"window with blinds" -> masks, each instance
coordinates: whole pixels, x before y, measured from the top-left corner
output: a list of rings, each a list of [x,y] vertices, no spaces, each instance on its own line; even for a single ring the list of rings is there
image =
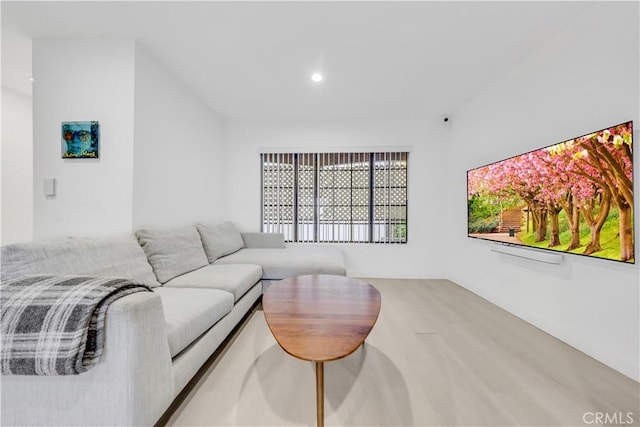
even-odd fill
[[[407,174],[408,152],[376,152],[370,153],[261,153],[262,181],[262,231],[267,232],[282,232],[287,242],[344,242],[407,243]]]

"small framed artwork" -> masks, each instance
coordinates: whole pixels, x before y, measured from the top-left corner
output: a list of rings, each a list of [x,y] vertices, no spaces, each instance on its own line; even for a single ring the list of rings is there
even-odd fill
[[[99,125],[98,121],[79,121],[75,122],[62,122],[61,126],[62,144],[62,159],[83,158],[99,158]]]

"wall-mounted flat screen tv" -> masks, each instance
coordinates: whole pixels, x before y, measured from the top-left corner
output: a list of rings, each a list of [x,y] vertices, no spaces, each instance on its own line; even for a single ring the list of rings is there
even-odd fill
[[[629,121],[523,154],[467,171],[468,207],[468,236],[527,247],[533,247],[635,264],[633,181],[633,123]]]

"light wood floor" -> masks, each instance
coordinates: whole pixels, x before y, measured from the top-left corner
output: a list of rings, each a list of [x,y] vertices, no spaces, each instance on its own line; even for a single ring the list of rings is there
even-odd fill
[[[364,346],[347,358],[325,364],[325,413],[328,426],[586,426],[583,417],[586,412],[607,412],[628,425],[627,412],[632,412],[633,425],[640,425],[640,396],[638,383],[633,381],[449,281],[443,280],[398,280],[366,279],[382,293],[382,309],[377,323]],[[295,359],[283,352],[270,334],[261,310],[257,310],[210,365],[166,423],[174,426],[315,426],[315,389],[313,364]],[[588,414],[585,421],[591,422],[595,416]]]

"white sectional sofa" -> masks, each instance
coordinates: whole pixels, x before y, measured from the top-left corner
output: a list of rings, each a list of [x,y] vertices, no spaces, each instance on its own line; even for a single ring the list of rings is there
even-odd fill
[[[346,274],[341,251],[334,247],[286,247],[281,234],[239,233],[231,223],[212,226],[201,225],[168,229],[137,230],[136,234],[107,239],[64,237],[2,247],[2,280],[33,274],[76,275],[107,277],[124,277],[146,283],[154,291],[131,294],[114,302],[107,311],[104,351],[97,365],[83,374],[64,376],[36,376],[2,375],[1,425],[106,425],[110,426],[151,425],[157,422],[183,388],[254,305],[261,295],[263,281],[276,280],[300,274]]]

